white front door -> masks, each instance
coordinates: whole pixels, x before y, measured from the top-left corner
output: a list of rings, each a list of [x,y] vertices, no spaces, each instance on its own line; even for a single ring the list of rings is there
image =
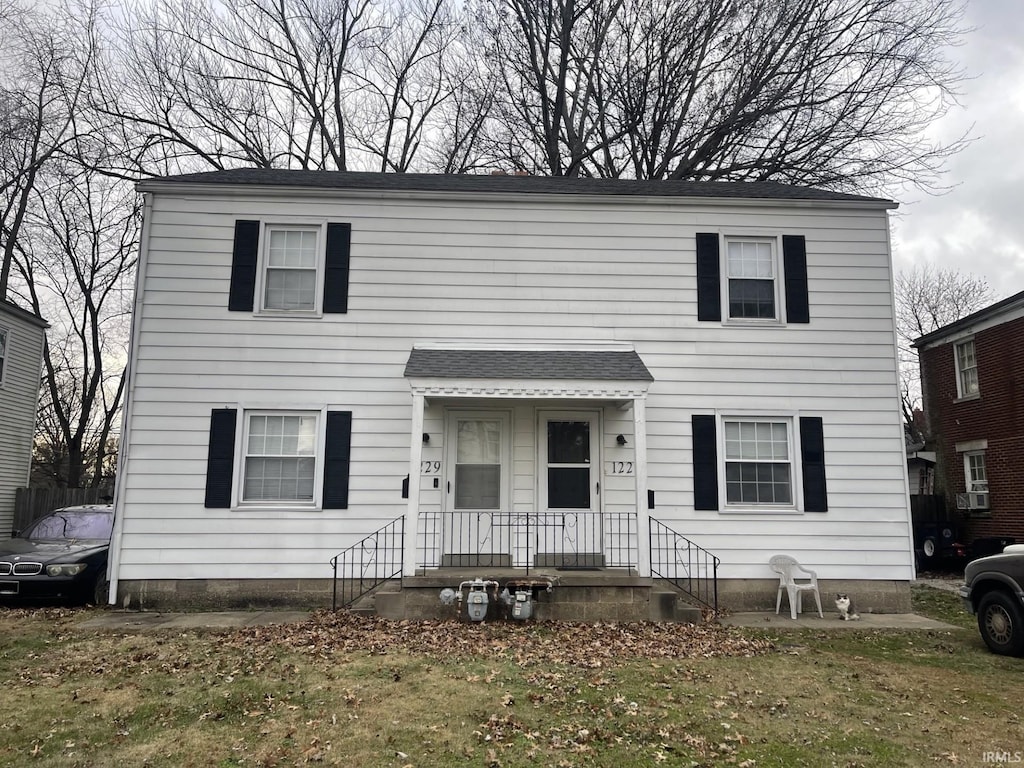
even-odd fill
[[[587,568],[603,565],[603,536],[600,511],[600,421],[598,411],[575,412],[541,412],[539,422],[538,488],[539,492],[537,564]]]
[[[442,565],[452,567],[488,566],[505,567],[511,564],[511,547],[509,530],[509,488],[511,449],[510,414],[502,411],[453,411],[448,414],[446,445],[446,478]]]

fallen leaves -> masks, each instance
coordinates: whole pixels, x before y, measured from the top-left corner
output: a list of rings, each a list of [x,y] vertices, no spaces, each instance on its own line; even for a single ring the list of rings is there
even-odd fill
[[[715,625],[679,625],[656,623],[584,623],[549,622],[529,624],[495,623],[471,624],[448,620],[395,621],[340,612],[320,611],[304,623],[242,628],[224,637],[222,643],[252,649],[283,645],[312,656],[325,657],[338,653],[362,651],[383,655],[394,652],[417,654],[439,659],[502,658],[513,661],[524,667],[560,663],[578,667],[597,669],[609,662],[622,659],[684,659],[732,656],[748,657],[771,652],[776,648],[771,641],[745,637],[737,631]]]

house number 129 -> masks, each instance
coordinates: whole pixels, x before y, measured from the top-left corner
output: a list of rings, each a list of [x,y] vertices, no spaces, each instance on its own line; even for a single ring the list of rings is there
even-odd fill
[[[634,470],[632,461],[616,461],[611,462],[612,474],[621,475],[632,475]]]

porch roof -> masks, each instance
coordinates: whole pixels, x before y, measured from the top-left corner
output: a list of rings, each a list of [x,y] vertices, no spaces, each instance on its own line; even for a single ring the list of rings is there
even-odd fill
[[[414,348],[411,352],[404,373],[406,378],[417,379],[564,380],[652,382],[654,378],[635,351],[581,350],[471,349],[432,349]]]

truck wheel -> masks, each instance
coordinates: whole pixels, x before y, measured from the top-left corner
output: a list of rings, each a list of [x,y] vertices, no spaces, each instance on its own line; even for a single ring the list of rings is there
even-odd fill
[[[992,652],[1003,655],[1024,656],[1024,610],[1014,597],[1003,591],[993,591],[984,595],[979,603],[978,614],[978,626],[983,639]]]
[[[936,553],[936,543],[934,538],[929,537],[922,543],[922,553],[924,560],[929,561],[935,557]]]

